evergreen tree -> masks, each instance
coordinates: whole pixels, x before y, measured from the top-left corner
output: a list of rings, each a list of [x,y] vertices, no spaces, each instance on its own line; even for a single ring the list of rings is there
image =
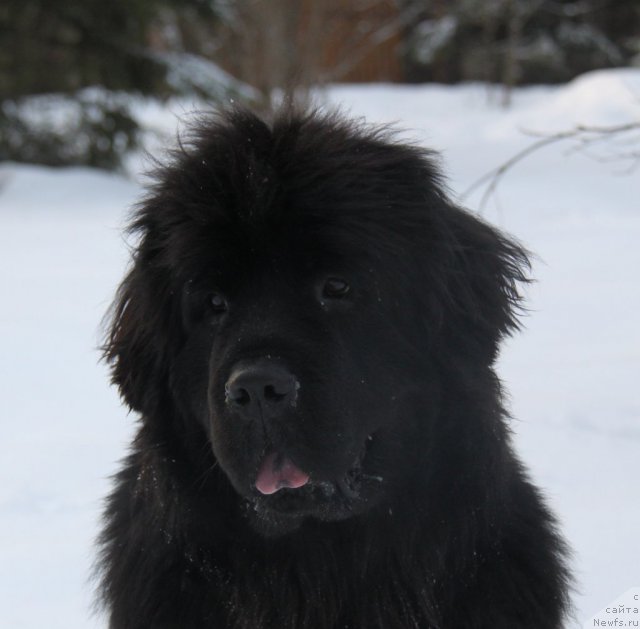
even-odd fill
[[[640,51],[640,3],[636,0],[451,0],[400,0],[404,6],[418,8],[422,13],[408,29],[404,53],[408,76],[414,82],[436,81],[449,83],[470,80],[481,80],[502,84],[509,88],[517,84],[565,82],[580,74],[594,69],[628,65]]]
[[[111,169],[118,167],[124,154],[138,146],[140,129],[131,111],[131,96],[165,98],[174,94],[189,92],[215,98],[221,94],[218,76],[196,84],[179,71],[182,60],[174,55],[198,44],[184,41],[182,33],[188,23],[213,23],[216,18],[214,2],[203,0],[44,0],[4,0],[0,6],[0,160],[13,160],[54,165],[83,164]]]

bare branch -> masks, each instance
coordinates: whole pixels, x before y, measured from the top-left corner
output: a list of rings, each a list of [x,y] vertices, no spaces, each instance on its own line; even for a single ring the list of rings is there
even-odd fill
[[[585,148],[597,142],[610,141],[614,138],[640,129],[640,119],[625,124],[609,126],[585,125],[578,125],[570,129],[552,134],[528,131],[524,133],[531,136],[540,138],[515,154],[501,165],[485,174],[472,184],[462,195],[463,200],[469,197],[473,192],[486,185],[479,207],[481,212],[485,207],[490,197],[494,194],[500,182],[506,173],[525,158],[546,146],[567,140],[575,140],[579,143],[571,150],[586,152]],[[601,156],[589,155],[598,161],[631,161],[629,172],[636,168],[640,159],[640,149],[612,154],[605,159]]]

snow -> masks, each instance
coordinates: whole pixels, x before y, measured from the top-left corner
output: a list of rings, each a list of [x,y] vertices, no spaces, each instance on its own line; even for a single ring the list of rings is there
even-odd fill
[[[92,588],[89,579],[101,503],[136,423],[121,406],[103,365],[98,364],[99,324],[126,266],[128,251],[121,233],[127,211],[142,190],[136,181],[85,169],[56,170],[6,163],[0,167],[0,274],[2,289],[0,316],[0,394],[3,426],[0,459],[0,627],[18,628],[104,627],[104,618],[90,614]],[[576,627],[629,588],[639,585],[640,478],[640,400],[638,396],[640,341],[638,333],[640,248],[639,173],[624,173],[621,164],[597,162],[566,142],[539,150],[510,171],[483,212],[486,218],[514,234],[536,255],[525,331],[507,343],[498,367],[509,391],[516,445],[537,483],[543,487],[573,549],[578,588],[574,598]],[[460,194],[478,178],[533,141],[522,131],[553,132],[580,124],[615,125],[640,118],[640,70],[615,70],[590,73],[564,86],[518,89],[508,112],[497,107],[498,97],[484,85],[440,86],[339,86],[319,96],[373,122],[397,121],[407,136],[442,151],[451,189]],[[172,136],[186,105],[173,102],[167,109],[148,111],[155,124]],[[475,210],[482,190],[465,201]]]

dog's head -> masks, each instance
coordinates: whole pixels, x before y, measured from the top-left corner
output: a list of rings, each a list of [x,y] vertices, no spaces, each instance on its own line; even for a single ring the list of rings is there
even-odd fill
[[[350,122],[334,114],[282,114],[269,126],[248,112],[232,111],[200,124],[172,161],[158,172],[156,184],[139,207],[132,228],[140,237],[130,272],[121,287],[106,348],[116,382],[129,405],[142,413],[145,423],[171,422],[173,438],[183,441],[198,466],[197,443],[206,444],[235,490],[249,502],[253,519],[276,532],[297,526],[306,516],[335,521],[371,509],[414,481],[436,440],[439,408],[456,389],[452,381],[490,370],[500,338],[515,327],[514,311],[519,299],[516,287],[527,261],[523,250],[493,229],[453,205],[445,195],[431,153],[396,141],[390,132]]]

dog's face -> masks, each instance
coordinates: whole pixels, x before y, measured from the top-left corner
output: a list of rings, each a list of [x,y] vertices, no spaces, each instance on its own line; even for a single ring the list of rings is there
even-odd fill
[[[407,398],[428,397],[433,410],[437,402],[437,380],[426,380],[425,360],[406,348],[408,338],[389,316],[389,311],[410,303],[412,297],[388,285],[382,268],[393,260],[371,258],[365,245],[345,232],[338,238],[335,231],[281,223],[277,228],[238,226],[242,236],[219,230],[213,242],[237,243],[242,250],[219,257],[203,252],[201,273],[185,282],[181,295],[181,315],[186,337],[175,359],[173,385],[181,406],[187,408],[205,430],[218,463],[237,491],[255,508],[256,518],[289,526],[308,516],[329,520],[349,517],[373,507],[416,469],[417,444],[423,444],[429,418],[424,416],[419,423],[407,409]]]
[[[438,447],[438,411],[444,398],[455,396],[457,382],[467,373],[490,368],[500,337],[515,325],[512,312],[518,298],[514,282],[523,279],[524,252],[492,229],[451,205],[442,193],[435,168],[426,153],[331,116],[283,117],[270,128],[250,114],[232,114],[220,122],[201,127],[192,147],[159,174],[159,182],[140,209],[133,227],[142,235],[133,268],[122,286],[106,354],[114,363],[114,378],[131,406],[142,412],[146,422],[170,422],[195,462],[204,447],[212,453],[216,464],[245,503],[252,524],[267,535],[288,532],[308,517],[329,521],[355,516],[385,505],[412,483],[423,481],[432,450]]]

